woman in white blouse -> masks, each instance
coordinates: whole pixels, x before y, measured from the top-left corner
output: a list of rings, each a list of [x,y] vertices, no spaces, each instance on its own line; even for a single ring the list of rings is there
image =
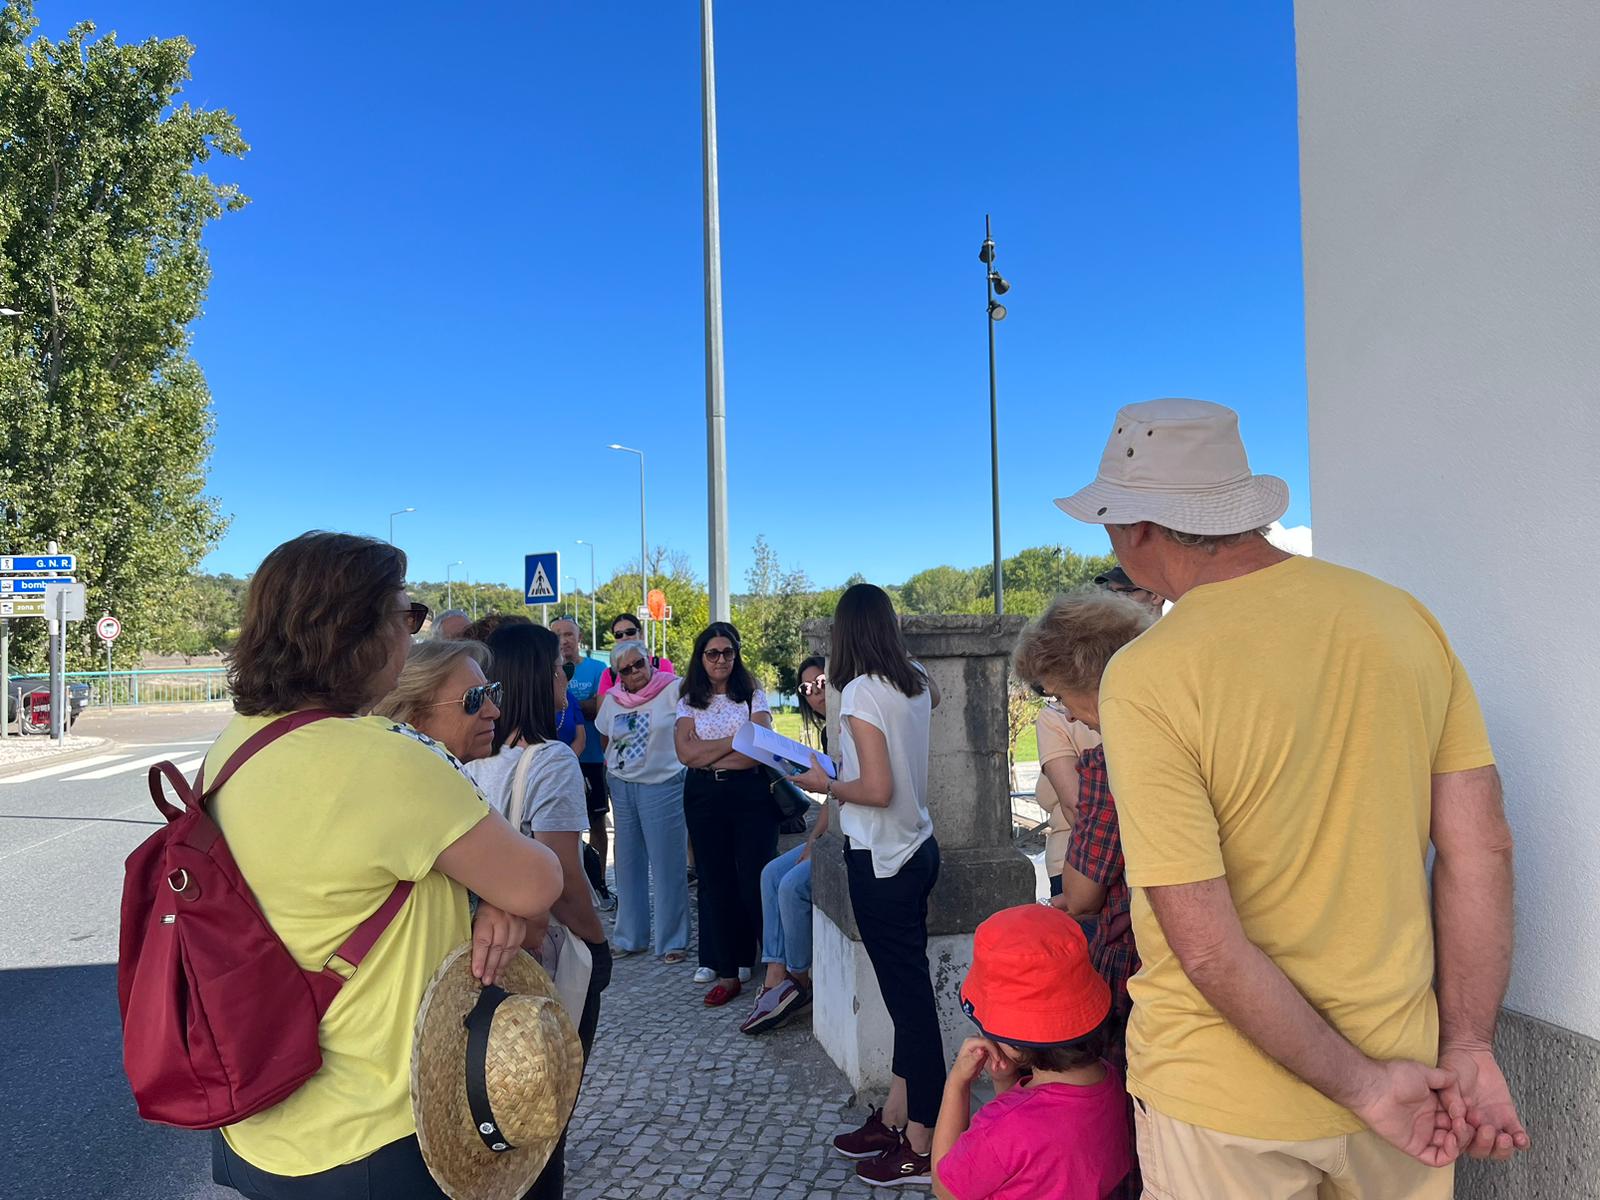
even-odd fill
[[[747,721],[771,727],[771,714],[765,694],[743,663],[738,632],[731,624],[716,621],[698,636],[677,707],[675,738],[677,757],[688,769],[684,795],[687,822],[698,874],[698,904],[702,958],[716,973],[716,981],[703,1000],[710,1008],[724,1005],[741,993],[741,976],[749,978],[759,957],[762,926],[761,872],[776,853],[779,819],[765,773],[752,760],[732,748],[733,737]]]

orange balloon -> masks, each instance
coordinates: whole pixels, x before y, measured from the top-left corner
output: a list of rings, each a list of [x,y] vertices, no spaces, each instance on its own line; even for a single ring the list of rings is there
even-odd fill
[[[647,596],[647,607],[652,619],[659,621],[664,619],[667,603],[665,593],[659,589],[651,589]]]

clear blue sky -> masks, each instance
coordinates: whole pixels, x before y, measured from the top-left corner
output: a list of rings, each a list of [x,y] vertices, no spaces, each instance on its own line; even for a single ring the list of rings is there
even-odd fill
[[[736,591],[758,534],[823,585],[858,572],[887,583],[939,562],[976,566],[989,558],[989,478],[982,221],[992,211],[1010,314],[999,330],[1004,540],[1008,552],[1046,542],[1099,552],[1104,536],[1061,515],[1050,500],[1091,478],[1117,405],[1160,395],[1195,395],[1239,408],[1255,468],[1286,476],[1295,498],[1285,523],[1309,523],[1292,11],[1278,0],[1226,4],[724,3],[717,25],[732,549]],[[696,1],[335,5],[309,10],[197,0],[42,0],[47,33],[85,17],[126,39],[184,34],[198,46],[188,101],[233,110],[252,153],[214,166],[254,200],[207,234],[215,278],[195,346],[214,393],[217,433],[209,487],[234,522],[206,569],[245,573],[276,543],[312,526],[385,534],[390,510],[415,505],[395,526],[416,578],[438,579],[459,558],[476,580],[519,580],[522,553],[557,548],[587,586],[586,538],[598,544],[601,577],[638,553],[636,460],[603,448],[616,440],[648,451],[650,540],[686,550],[703,573],[706,555],[698,21]]]

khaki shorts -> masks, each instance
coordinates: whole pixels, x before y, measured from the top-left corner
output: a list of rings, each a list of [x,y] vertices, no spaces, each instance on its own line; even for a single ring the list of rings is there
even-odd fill
[[[1138,1151],[1146,1200],[1396,1200],[1451,1200],[1454,1168],[1429,1168],[1368,1131],[1307,1141],[1271,1141],[1218,1132],[1169,1118],[1135,1097],[1134,1104]]]

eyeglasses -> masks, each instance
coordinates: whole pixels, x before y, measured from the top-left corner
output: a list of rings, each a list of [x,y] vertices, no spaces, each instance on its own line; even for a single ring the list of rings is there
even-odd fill
[[[497,708],[501,706],[502,692],[502,684],[497,681],[469,688],[458,701],[450,700],[431,703],[420,707],[436,707],[460,703],[466,715],[477,715],[486,699]]]
[[[709,661],[717,662],[732,661],[737,654],[737,650],[733,648],[721,648],[713,649],[707,648],[702,655]]]
[[[827,679],[826,674],[820,674],[812,681],[799,683],[799,691],[802,695],[809,696],[825,692]]]
[[[405,618],[410,633],[414,635],[419,633],[431,614],[429,606],[420,602],[413,602],[409,607],[394,610],[394,615]]]
[[[645,669],[646,665],[644,658],[639,658],[618,668],[618,675],[627,675]]]
[[[640,635],[639,629],[635,628],[629,629],[613,629],[612,634],[615,640],[630,640],[637,639]]]

